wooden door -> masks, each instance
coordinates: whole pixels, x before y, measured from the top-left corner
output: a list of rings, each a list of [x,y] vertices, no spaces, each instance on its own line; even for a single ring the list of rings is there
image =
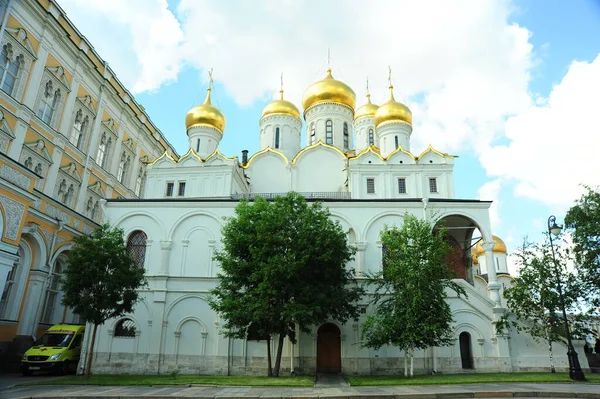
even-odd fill
[[[332,374],[341,372],[341,336],[339,328],[336,325],[328,323],[320,327],[318,331],[317,344],[317,373],[327,373]]]

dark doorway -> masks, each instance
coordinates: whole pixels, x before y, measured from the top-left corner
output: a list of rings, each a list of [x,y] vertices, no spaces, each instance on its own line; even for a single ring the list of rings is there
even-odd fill
[[[459,335],[460,351],[462,363],[462,369],[473,369],[473,361],[471,341],[471,335],[467,332],[463,332]]]
[[[317,373],[341,373],[341,336],[339,328],[335,324],[327,323],[320,327],[317,334]]]

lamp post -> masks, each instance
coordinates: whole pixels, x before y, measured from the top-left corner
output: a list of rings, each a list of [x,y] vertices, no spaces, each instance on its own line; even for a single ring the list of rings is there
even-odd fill
[[[548,218],[548,230],[552,253],[553,260],[557,282],[557,286],[563,318],[563,319],[568,346],[567,354],[569,363],[569,375],[572,380],[585,381],[585,377],[580,365],[577,354],[572,344],[571,338],[565,306],[565,302],[562,290],[562,281],[561,281],[559,268],[556,259],[553,244],[552,236],[558,236],[562,230],[562,226],[557,225],[555,216],[553,215]]]

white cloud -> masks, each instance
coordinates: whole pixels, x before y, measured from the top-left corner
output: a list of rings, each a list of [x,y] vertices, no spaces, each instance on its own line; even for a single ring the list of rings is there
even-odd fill
[[[243,106],[277,93],[280,73],[284,73],[287,98],[300,106],[302,91],[325,74],[327,49],[331,48],[334,76],[352,86],[356,92],[358,105],[363,104],[365,79],[369,77],[374,101],[381,103],[387,99],[387,65],[392,66],[397,99],[406,99],[414,114],[415,131],[412,151],[418,153],[430,142],[443,151],[457,151],[467,148],[483,148],[501,132],[504,118],[527,107],[530,102],[527,90],[534,58],[528,30],[507,22],[513,6],[509,0],[484,1],[476,0],[459,0],[452,2],[441,0],[382,0],[366,3],[356,0],[332,0],[317,3],[306,0],[211,1],[207,0],[181,0],[176,11],[177,21],[166,5],[166,0],[62,0],[69,14],[102,15],[110,25],[126,31],[127,37],[120,38],[110,34],[110,29],[87,28],[84,18],[72,18],[101,50],[101,55],[115,65],[115,70],[131,79],[134,92],[154,89],[174,79],[183,64],[203,70],[213,67],[215,79],[222,82],[228,94]],[[123,47],[134,54],[125,57]]]
[[[498,179],[485,183],[478,191],[478,196],[480,200],[489,200],[493,201],[489,210],[490,221],[491,225],[493,231],[497,229],[500,225],[501,221],[500,216],[500,205],[499,196],[501,189],[501,183],[500,179]]]
[[[598,96],[600,92],[600,55],[592,62],[573,62],[561,82],[555,86],[547,99],[536,104],[532,104],[525,110],[508,120],[506,126],[506,137],[511,141],[507,144],[491,147],[482,153],[480,160],[489,175],[502,178],[515,183],[515,195],[538,200],[550,206],[559,214],[571,205],[582,193],[581,183],[594,186],[599,183],[598,150],[600,146],[600,137],[597,120]]]

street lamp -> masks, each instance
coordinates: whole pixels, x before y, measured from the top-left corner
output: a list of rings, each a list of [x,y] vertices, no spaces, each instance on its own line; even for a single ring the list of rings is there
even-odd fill
[[[585,381],[585,377],[580,365],[577,354],[572,344],[566,311],[564,298],[562,290],[562,284],[558,265],[556,260],[552,237],[554,235],[555,237],[559,235],[562,229],[562,226],[557,225],[555,216],[553,215],[548,218],[548,229],[555,271],[557,282],[557,286],[563,318],[566,336],[568,344],[568,350],[567,354],[569,363],[569,375],[572,380]]]

